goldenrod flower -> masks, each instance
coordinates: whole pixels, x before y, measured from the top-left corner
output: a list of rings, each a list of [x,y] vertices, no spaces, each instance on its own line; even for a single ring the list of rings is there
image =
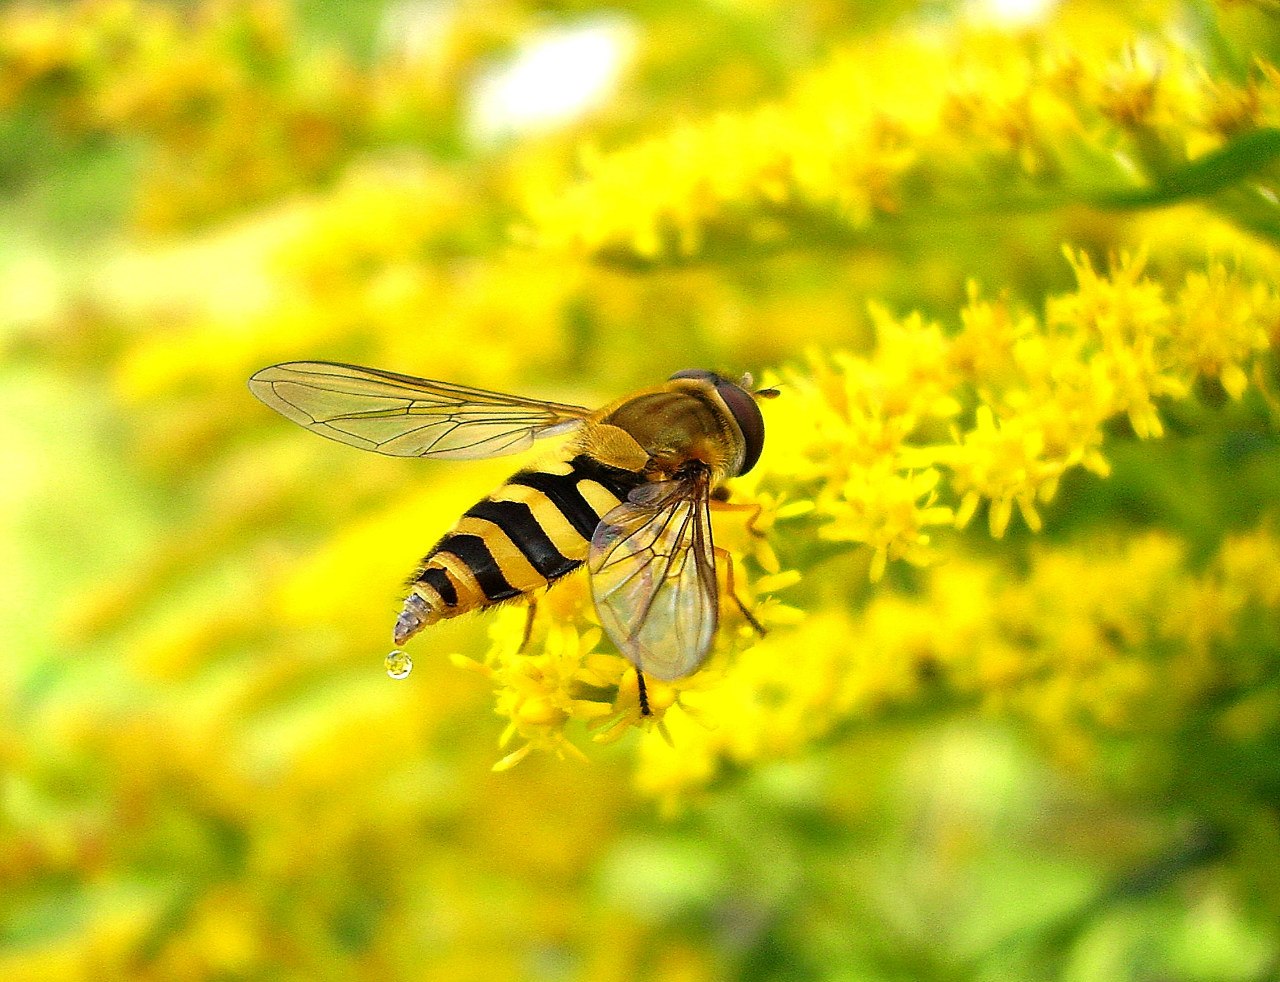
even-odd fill
[[[1084,963],[1166,977],[1267,977],[1280,950],[1276,750],[1280,740],[1280,570],[1277,354],[1280,343],[1280,82],[1271,3],[1048,4],[1015,25],[1002,4],[751,3],[630,5],[601,31],[585,7],[500,0],[384,4],[380,23],[277,0],[35,0],[0,8],[0,151],[12,234],[0,252],[0,343],[3,347],[0,608],[11,614],[1,668],[0,978],[712,978],[789,969],[872,980],[916,967],[994,977],[1059,976]],[[422,462],[363,454],[278,427],[243,390],[251,371],[296,357],[355,362],[495,390],[595,406],[690,367],[754,373],[780,396],[764,403],[765,453],[712,516],[723,607],[711,657],[691,678],[646,683],[602,635],[583,571],[519,604],[435,625],[410,645],[414,673],[393,681],[382,668],[404,575],[452,523],[524,461]],[[613,68],[614,95],[577,120],[480,144],[470,123],[475,90],[568,35]]]

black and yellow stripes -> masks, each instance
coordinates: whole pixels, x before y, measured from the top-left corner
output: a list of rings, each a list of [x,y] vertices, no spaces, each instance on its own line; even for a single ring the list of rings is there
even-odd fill
[[[581,563],[564,555],[535,518],[533,507],[529,503],[515,500],[496,500],[492,498],[480,502],[466,512],[466,516],[486,521],[500,529],[512,543],[517,546],[539,576],[546,581],[552,581],[572,571]]]
[[[446,606],[455,606],[458,601],[457,591],[448,576],[441,567],[425,567],[417,579],[433,589]]]
[[[542,587],[575,570],[587,559],[591,538],[602,518],[644,480],[641,474],[606,466],[582,454],[567,462],[519,471],[492,495],[473,506],[425,558],[412,584],[412,593],[422,598],[429,611],[425,624],[520,596]]]

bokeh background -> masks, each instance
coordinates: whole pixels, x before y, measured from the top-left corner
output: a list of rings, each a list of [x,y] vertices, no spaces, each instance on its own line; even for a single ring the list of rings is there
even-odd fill
[[[0,979],[1280,980],[1280,381],[1276,376],[1280,218],[1280,13],[1273,2],[662,0],[617,5],[483,0],[96,2],[0,5]],[[382,459],[312,437],[251,399],[244,380],[264,364],[300,358],[346,361],[541,397],[596,405],[695,365],[780,381],[761,467],[733,493],[761,505],[761,540],[728,514],[719,530],[770,633],[758,640],[727,609],[720,647],[704,673],[654,693],[659,720],[639,720],[625,667],[598,636],[581,581],[553,590],[528,653],[515,655],[519,610],[441,624],[411,644],[413,674],[396,682],[382,668],[403,579],[454,518],[512,470],[510,461],[461,464]]]

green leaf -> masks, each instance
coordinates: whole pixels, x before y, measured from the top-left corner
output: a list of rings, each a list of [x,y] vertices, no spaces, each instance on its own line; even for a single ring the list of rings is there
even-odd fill
[[[1280,156],[1280,129],[1264,128],[1245,133],[1227,144],[1182,167],[1165,174],[1157,186],[1097,193],[1087,196],[1087,200],[1100,207],[1114,208],[1145,207],[1172,203],[1190,198],[1207,197],[1229,189],[1249,177],[1259,173]]]

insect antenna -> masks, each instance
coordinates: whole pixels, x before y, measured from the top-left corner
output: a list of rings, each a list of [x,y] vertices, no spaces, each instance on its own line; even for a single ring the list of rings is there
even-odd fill
[[[738,384],[743,389],[753,394],[756,398],[765,399],[771,399],[777,397],[780,393],[778,387],[770,387],[754,390],[755,380],[752,373],[746,372],[742,376]]]
[[[638,690],[638,696],[641,715],[647,717],[652,715],[648,701],[647,690],[644,676],[642,671],[637,670]]]

